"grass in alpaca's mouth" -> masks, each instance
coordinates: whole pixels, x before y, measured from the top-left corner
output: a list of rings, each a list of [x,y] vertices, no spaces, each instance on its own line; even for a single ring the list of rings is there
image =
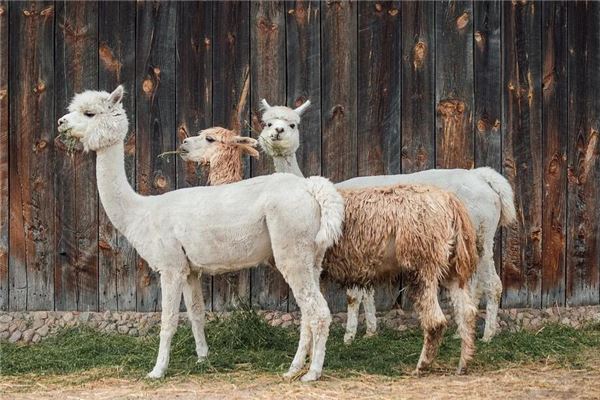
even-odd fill
[[[184,154],[188,153],[187,151],[180,149],[176,149],[178,150],[171,151],[167,151],[162,153],[157,156],[158,158],[166,160],[168,163],[169,161],[168,156],[175,155]]]
[[[65,147],[65,149],[68,155],[72,156],[75,152],[80,141],[75,137],[71,135],[71,129],[65,129],[67,130],[59,131],[58,138],[62,143]]]
[[[144,376],[154,365],[159,338],[158,327],[148,337],[140,338],[117,334],[104,334],[90,329],[76,328],[65,330],[36,344],[26,346],[0,342],[3,375],[43,374],[48,375],[104,370],[107,376],[130,377],[135,378]],[[241,370],[276,373],[285,372],[294,355],[298,340],[298,328],[271,327],[258,313],[251,311],[235,311],[229,318],[219,318],[207,324],[208,358],[204,363],[196,364],[195,344],[190,327],[181,327],[173,339],[168,376],[203,374]],[[478,342],[476,355],[470,365],[470,375],[527,364],[538,364],[569,368],[586,368],[589,355],[600,346],[600,325],[579,329],[564,326],[550,325],[537,332],[501,333],[489,343]],[[422,346],[422,333],[415,329],[400,332],[387,328],[381,329],[376,337],[361,339],[360,334],[350,347],[343,344],[344,327],[334,324],[328,341],[324,372],[342,377],[364,373],[391,376],[409,375],[415,366]],[[451,338],[454,330],[450,329],[446,334],[433,368],[433,374],[452,374],[457,364],[460,351],[460,340]]]

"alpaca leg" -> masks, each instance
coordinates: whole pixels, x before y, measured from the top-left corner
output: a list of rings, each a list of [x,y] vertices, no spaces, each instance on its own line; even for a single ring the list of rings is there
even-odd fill
[[[412,282],[414,286],[411,290],[415,309],[418,315],[424,334],[424,341],[422,350],[415,372],[417,375],[429,367],[437,352],[443,337],[447,322],[438,301],[438,284],[436,280],[424,280],[421,276]]]
[[[344,337],[344,343],[347,345],[351,344],[355,337],[357,330],[358,320],[360,305],[364,292],[361,288],[355,286],[351,288],[347,289],[347,318],[346,331]]]
[[[177,328],[178,322],[178,312],[182,293],[182,289],[185,284],[186,278],[183,271],[178,270],[174,271],[163,271],[160,275],[161,281],[162,301],[161,325],[159,351],[157,359],[154,369],[146,376],[149,378],[163,378],[169,363],[170,349],[172,338]]]
[[[294,377],[304,366],[306,362],[306,358],[310,350],[311,346],[312,338],[308,317],[302,312],[301,319],[300,336],[298,348],[289,370],[284,374],[284,378],[290,379]]]
[[[302,314],[303,323],[301,337],[296,355],[287,375],[292,377],[299,371],[298,366],[302,364],[310,347],[310,342],[312,341],[311,365],[309,371],[300,379],[305,382],[318,379],[321,375],[325,352],[325,347],[329,332],[329,326],[331,322],[331,317],[328,306],[315,281],[312,265],[306,265],[302,268],[285,268],[282,272],[292,290]]]
[[[488,342],[497,334],[497,316],[503,288],[502,287],[502,282],[495,269],[493,259],[488,261],[488,280],[485,287],[486,309],[486,319],[484,333],[482,339],[484,342]]]
[[[461,338],[461,355],[457,372],[459,374],[464,374],[467,370],[467,363],[473,356],[475,348],[474,344],[475,330],[475,319],[477,310],[467,289],[459,286],[458,282],[454,281],[447,285],[450,297],[454,310],[454,317],[457,324],[457,331]]]
[[[183,294],[189,319],[191,324],[193,334],[195,340],[196,350],[198,357],[198,362],[204,361],[208,354],[208,347],[206,341],[204,329],[205,321],[205,309],[201,279],[201,273],[192,272],[187,276],[187,281],[183,288]]]
[[[371,337],[377,334],[377,322],[375,302],[374,295],[374,288],[365,289],[365,294],[363,298],[363,304],[365,315],[366,326],[366,330],[365,337]]]

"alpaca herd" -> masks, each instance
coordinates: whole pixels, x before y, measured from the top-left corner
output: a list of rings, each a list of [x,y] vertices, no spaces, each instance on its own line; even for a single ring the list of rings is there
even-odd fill
[[[74,97],[65,116],[58,120],[60,135],[78,139],[86,151],[96,151],[97,184],[101,202],[113,225],[125,236],[153,270],[159,272],[162,291],[162,308],[159,351],[154,369],[148,375],[149,379],[163,377],[168,367],[171,341],[177,327],[179,303],[183,295],[192,328],[199,363],[207,357],[208,349],[204,333],[204,303],[200,278],[202,274],[215,275],[252,267],[266,260],[279,270],[292,291],[301,312],[300,337],[297,350],[286,376],[290,379],[303,371],[308,356],[311,364],[300,380],[313,381],[321,376],[331,317],[327,303],[320,290],[321,277],[334,281],[348,290],[348,320],[344,341],[349,344],[356,335],[359,306],[362,298],[366,316],[367,335],[376,334],[374,288],[377,284],[396,280],[403,273],[424,334],[424,342],[415,373],[420,373],[431,364],[440,345],[447,322],[438,300],[438,288],[448,289],[458,333],[462,342],[458,373],[464,373],[474,352],[476,306],[482,294],[488,304],[484,340],[489,340],[495,335],[498,304],[502,286],[493,263],[493,241],[498,224],[507,225],[515,219],[512,188],[501,175],[488,167],[469,170],[432,170],[414,174],[356,178],[334,185],[323,177],[304,178],[294,155],[300,144],[299,127],[302,115],[310,105],[308,101],[296,109],[270,105],[263,100],[263,129],[257,141],[221,127],[212,127],[184,140],[177,152],[184,160],[202,164],[209,169],[208,186],[181,189],[154,196],[136,194],[127,181],[124,163],[124,140],[128,130],[128,120],[122,105],[123,89],[121,85],[112,92],[87,91]],[[258,157],[257,143],[273,160],[277,173],[243,180],[242,156]]]

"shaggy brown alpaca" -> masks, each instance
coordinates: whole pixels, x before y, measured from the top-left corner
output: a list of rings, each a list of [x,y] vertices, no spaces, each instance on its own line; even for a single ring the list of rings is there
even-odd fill
[[[185,139],[179,149],[180,154],[183,159],[187,161],[195,161],[209,167],[208,182],[212,186],[237,182],[241,180],[243,176],[242,157],[246,154],[258,158],[260,153],[254,148],[257,144],[256,140],[249,137],[238,136],[236,132],[220,127],[212,127],[201,131],[198,136],[190,137]]]
[[[417,373],[428,367],[437,353],[447,322],[438,301],[438,289],[441,284],[449,290],[459,334],[462,340],[461,355],[457,373],[465,373],[467,365],[474,352],[474,329],[476,309],[469,294],[468,283],[476,267],[477,260],[476,235],[465,208],[455,195],[430,186],[412,185],[400,185],[391,187],[339,190],[345,200],[345,221],[341,240],[326,252],[323,268],[328,277],[346,287],[358,286],[367,287],[397,278],[403,270],[409,278],[409,289],[424,332],[424,346],[416,369]]]

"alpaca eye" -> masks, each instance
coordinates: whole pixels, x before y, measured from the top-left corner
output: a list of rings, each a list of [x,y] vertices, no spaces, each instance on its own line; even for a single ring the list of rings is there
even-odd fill
[[[272,126],[272,123],[268,123],[267,126],[270,127]]]
[[[214,142],[215,140],[214,138],[210,137],[206,137],[206,141],[210,143]]]
[[[95,114],[91,112],[85,112],[84,115],[89,118],[91,118],[95,116]]]
[[[296,125],[294,124],[290,124],[290,126],[289,124],[290,128],[294,129]]]

